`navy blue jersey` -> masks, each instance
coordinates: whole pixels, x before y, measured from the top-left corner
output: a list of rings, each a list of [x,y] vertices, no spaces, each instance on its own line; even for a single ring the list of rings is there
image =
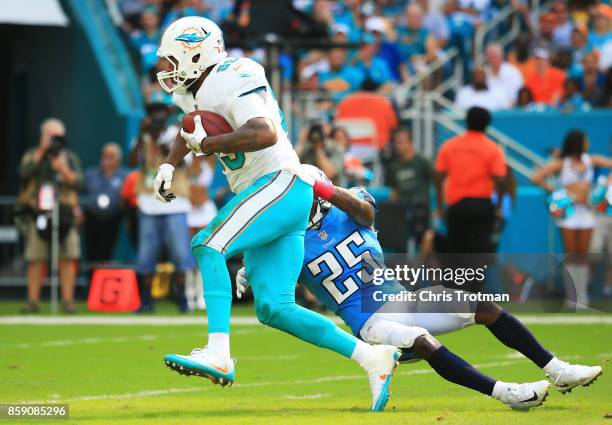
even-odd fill
[[[307,230],[305,237],[305,252],[304,261],[299,280],[322,304],[342,318],[356,336],[373,311],[362,311],[362,292],[366,285],[373,285],[362,281],[362,269],[369,269],[383,266],[384,262],[382,249],[377,239],[377,233],[373,228],[363,226],[355,222],[343,211],[333,205],[321,221],[320,229]],[[353,188],[351,191],[377,208],[376,204],[372,196],[361,188]],[[395,283],[384,292],[398,290]]]

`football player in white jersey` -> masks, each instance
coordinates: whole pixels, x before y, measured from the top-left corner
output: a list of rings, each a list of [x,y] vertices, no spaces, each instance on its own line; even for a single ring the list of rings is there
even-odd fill
[[[225,118],[234,131],[219,136],[207,136],[199,116],[195,116],[195,129],[191,134],[182,130],[173,145],[167,159],[159,168],[154,187],[156,197],[163,202],[170,202],[173,197],[170,191],[174,168],[187,153],[216,154],[222,164],[235,197],[221,209],[211,224],[192,239],[192,251],[201,270],[208,315],[208,346],[194,349],[190,355],[165,355],[166,365],[180,373],[204,376],[221,385],[231,384],[234,380],[234,363],[230,358],[229,327],[232,296],[230,279],[225,260],[242,252],[255,298],[257,316],[262,323],[284,331],[312,344],[329,349],[357,361],[367,371],[372,393],[372,410],[381,411],[388,400],[390,379],[398,358],[397,348],[390,346],[372,347],[340,329],[331,320],[295,304],[294,290],[303,260],[304,237],[314,193],[329,191],[329,187],[300,176],[300,163],[287,137],[283,116],[261,66],[249,59],[227,58],[221,30],[213,21],[199,17],[186,17],[175,21],[164,32],[158,52],[166,69],[157,74],[162,87],[173,94],[174,102],[186,113],[198,110],[212,111]]]

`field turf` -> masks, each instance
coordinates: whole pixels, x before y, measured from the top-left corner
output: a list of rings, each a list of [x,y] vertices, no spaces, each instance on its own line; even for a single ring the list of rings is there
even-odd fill
[[[169,323],[178,316],[170,316],[166,325],[100,325],[84,324],[41,325],[0,323],[0,403],[21,402],[61,402],[70,404],[70,423],[79,424],[302,424],[438,424],[461,425],[582,424],[587,425],[612,424],[606,416],[612,415],[612,382],[608,360],[612,354],[612,324],[534,324],[529,326],[542,342],[562,358],[581,363],[604,365],[604,375],[590,387],[576,389],[565,397],[553,390],[544,405],[526,413],[512,411],[495,400],[448,383],[434,374],[424,361],[398,367],[392,386],[392,398],[384,413],[369,413],[370,397],[365,375],[355,364],[334,354],[308,345],[280,332],[255,324],[233,326],[232,355],[237,357],[236,382],[232,388],[221,388],[202,378],[181,376],[164,367],[162,360],[164,353],[185,353],[205,342],[205,327],[200,325],[180,325]],[[532,381],[543,379],[543,373],[528,361],[500,344],[483,328],[474,327],[439,338],[452,350],[494,377],[508,381]],[[253,313],[251,306],[236,310],[236,316]],[[39,424],[46,422],[38,419],[15,422]],[[0,305],[0,316],[13,313]],[[62,423],[55,420],[45,423]]]

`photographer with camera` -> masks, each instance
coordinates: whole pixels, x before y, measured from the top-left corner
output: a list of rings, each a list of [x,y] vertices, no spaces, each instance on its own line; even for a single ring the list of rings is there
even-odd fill
[[[344,179],[344,147],[328,137],[329,131],[327,124],[315,123],[309,127],[303,129],[296,147],[296,151],[302,163],[313,165],[322,170],[335,185],[341,186]]]
[[[26,211],[24,224],[25,236],[25,258],[28,263],[28,302],[21,311],[26,314],[39,312],[40,295],[44,269],[50,255],[51,227],[51,211],[55,202],[59,202],[59,274],[63,311],[69,313],[74,313],[74,291],[76,271],[75,261],[80,258],[80,240],[76,226],[82,215],[79,206],[78,192],[83,182],[80,161],[75,153],[66,148],[65,127],[62,121],[55,118],[49,118],[42,122],[39,146],[26,151],[21,161],[19,172],[21,180],[21,188],[18,199],[21,208]]]
[[[163,249],[174,266],[175,294],[180,311],[187,311],[187,303],[184,292],[185,284],[185,273],[194,267],[194,261],[190,249],[190,241],[187,215],[191,209],[190,194],[190,184],[184,163],[176,168],[172,182],[172,190],[176,197],[171,203],[163,204],[154,198],[153,185],[157,170],[168,154],[170,145],[174,140],[179,130],[177,126],[169,123],[172,111],[168,105],[162,103],[148,104],[147,113],[141,124],[140,133],[129,154],[128,162],[130,166],[139,165],[141,173],[135,188],[137,197],[138,217],[138,256],[136,270],[139,276],[141,305],[140,312],[144,313],[153,312],[153,301],[151,295],[151,287],[154,274]]]

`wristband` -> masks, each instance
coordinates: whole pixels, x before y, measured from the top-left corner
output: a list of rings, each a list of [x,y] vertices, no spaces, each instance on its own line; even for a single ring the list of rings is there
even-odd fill
[[[326,181],[320,180],[315,180],[313,188],[314,195],[328,202],[334,193],[335,189],[332,183]]]

